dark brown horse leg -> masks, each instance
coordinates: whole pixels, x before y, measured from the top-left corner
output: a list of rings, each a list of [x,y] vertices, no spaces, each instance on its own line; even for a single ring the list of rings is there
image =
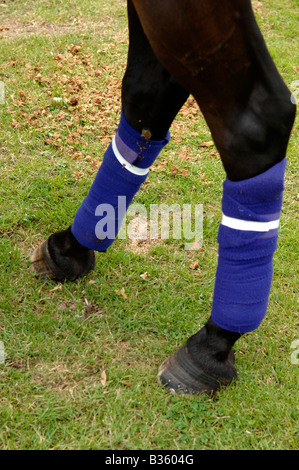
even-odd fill
[[[221,157],[228,179],[233,182],[250,179],[270,169],[284,158],[296,110],[290,99],[290,93],[279,75],[266,47],[253,15],[250,0],[228,0],[224,2],[217,0],[166,0],[154,3],[150,0],[132,0],[144,30],[158,59],[174,78],[194,95],[203,113]],[[242,333],[224,329],[214,323],[211,318],[202,329],[187,340],[186,344],[163,363],[159,372],[159,380],[168,389],[182,394],[214,393],[223,385],[228,385],[237,375],[231,348]]]
[[[122,107],[128,123],[139,133],[145,132],[152,140],[158,140],[164,137],[177,113],[186,100],[189,94],[158,62],[144,33],[132,3],[128,2],[129,26],[129,49],[127,66],[122,85]],[[33,271],[37,277],[49,277],[57,281],[74,280],[87,274],[94,267],[95,261],[94,252],[83,246],[76,240],[70,228],[51,235],[44,243],[35,250],[31,258]]]
[[[189,92],[184,88],[161,66],[152,50],[147,38],[144,33],[132,2],[128,0],[128,7],[129,29],[129,46],[127,67],[122,84],[122,105],[127,120],[132,127],[138,132],[149,131],[150,137],[154,140],[159,140],[163,138],[170,127],[172,122],[189,95]]]
[[[156,2],[154,8],[151,0],[133,0],[142,25],[156,55],[165,68],[195,97],[203,113],[221,157],[227,175],[230,180],[241,180],[261,173],[284,158],[291,128],[294,120],[295,108],[290,99],[290,93],[280,76],[269,54],[252,12],[250,0],[229,0],[222,2],[215,0],[187,0],[183,2],[179,0],[167,0]]]

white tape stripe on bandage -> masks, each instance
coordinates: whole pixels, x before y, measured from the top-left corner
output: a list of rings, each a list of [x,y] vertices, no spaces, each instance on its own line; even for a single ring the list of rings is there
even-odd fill
[[[238,230],[247,231],[263,232],[267,232],[271,230],[279,228],[279,220],[280,219],[266,222],[251,221],[238,219],[229,217],[222,213],[222,219],[221,224],[230,228]]]
[[[125,159],[121,154],[116,146],[115,137],[114,137],[112,141],[112,146],[115,157],[116,157],[120,164],[133,174],[141,176],[147,175],[149,172],[149,168],[140,168],[133,165],[126,160]]]

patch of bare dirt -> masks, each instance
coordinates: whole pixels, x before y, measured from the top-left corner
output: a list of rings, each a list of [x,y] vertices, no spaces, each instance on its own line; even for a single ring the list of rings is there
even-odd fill
[[[38,22],[34,21],[27,23],[23,24],[16,21],[9,21],[5,20],[1,21],[0,30],[0,37],[7,37],[7,38],[19,36],[27,36],[37,34],[47,35],[64,34],[78,29],[78,25],[74,25],[64,24],[66,25],[58,24],[51,24],[43,22]]]
[[[107,18],[100,19],[96,22],[88,21],[80,17],[74,19],[66,23],[49,23],[40,19],[34,19],[27,22],[23,20],[23,22],[12,16],[8,17],[1,15],[0,18],[0,38],[12,38],[20,36],[31,36],[36,34],[50,36],[57,36],[69,33],[76,32],[83,34],[89,30],[94,30],[94,32],[99,32],[108,27],[109,27],[109,19]]]
[[[135,253],[142,254],[146,254],[152,246],[162,243],[161,237],[154,238],[151,236],[149,223],[147,219],[137,214],[129,223],[126,228],[127,234],[126,249]]]

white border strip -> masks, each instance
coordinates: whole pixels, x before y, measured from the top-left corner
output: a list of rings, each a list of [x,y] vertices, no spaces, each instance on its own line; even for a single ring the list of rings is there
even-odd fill
[[[229,217],[222,213],[222,219],[221,224],[230,228],[238,230],[247,231],[263,232],[267,232],[273,229],[277,229],[279,226],[279,219],[277,220],[265,222],[253,221],[243,220]]]
[[[133,174],[141,176],[147,175],[149,172],[149,168],[143,169],[145,168],[139,168],[128,162],[121,154],[117,148],[115,140],[115,135],[112,141],[112,145],[113,151],[116,157],[120,164]]]

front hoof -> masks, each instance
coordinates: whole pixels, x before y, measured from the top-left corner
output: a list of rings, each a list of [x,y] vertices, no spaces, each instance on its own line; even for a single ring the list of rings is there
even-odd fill
[[[60,282],[65,279],[65,277],[61,270],[58,268],[52,260],[48,248],[48,240],[36,248],[32,254],[30,259],[31,265],[31,270],[35,275],[36,277],[44,279],[49,278],[58,282]]]
[[[190,355],[185,345],[178,350],[163,362],[158,371],[158,381],[168,391],[176,394],[190,396],[200,394],[212,395],[222,387],[230,384],[233,379],[237,377],[236,369],[233,365],[232,354],[229,360],[229,375],[227,372],[227,363],[225,364],[223,373],[221,373],[221,366],[216,368],[220,370],[216,375],[212,372],[199,365]]]
[[[61,268],[53,259],[50,253],[48,243],[49,239],[35,249],[30,258],[31,264],[31,270],[37,278],[47,279],[51,279],[57,282],[74,281],[79,277],[87,275],[95,266],[95,259],[94,252],[90,250],[77,258],[79,259],[72,258],[65,256],[60,256],[61,262]]]

